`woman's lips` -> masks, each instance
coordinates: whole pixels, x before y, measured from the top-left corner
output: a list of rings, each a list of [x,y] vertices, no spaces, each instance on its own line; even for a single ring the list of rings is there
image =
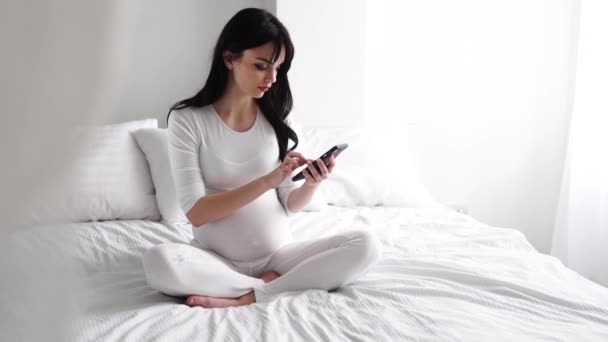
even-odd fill
[[[257,88],[264,92],[267,92],[269,88],[267,87],[259,87]]]

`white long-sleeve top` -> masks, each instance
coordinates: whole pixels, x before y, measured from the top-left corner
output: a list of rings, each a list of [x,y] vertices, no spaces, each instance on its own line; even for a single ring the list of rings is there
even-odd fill
[[[187,214],[199,199],[208,194],[229,191],[244,185],[270,172],[280,164],[278,159],[279,151],[276,136],[273,128],[258,108],[255,124],[246,132],[238,132],[226,125],[212,106],[208,105],[201,108],[190,107],[173,111],[169,117],[168,128],[170,162],[178,199],[183,212]],[[253,201],[224,218],[193,229],[193,235],[201,246],[232,260],[253,260],[270,255],[279,248],[293,239],[288,227],[287,216],[291,214],[287,206],[287,199],[290,192],[298,186],[289,178],[274,191],[267,191]]]

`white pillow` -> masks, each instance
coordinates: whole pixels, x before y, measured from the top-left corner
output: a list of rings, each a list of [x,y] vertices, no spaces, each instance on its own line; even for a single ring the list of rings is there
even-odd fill
[[[131,135],[136,129],[157,127],[157,119],[147,119],[112,125],[81,127],[76,130],[72,136],[74,143],[82,145],[65,175],[46,192],[35,200],[27,210],[25,223],[44,223],[79,222],[109,220],[160,220],[160,214],[156,202],[152,180],[146,158]]]
[[[320,155],[334,145],[348,142],[349,147],[336,158],[336,166],[330,176],[321,187],[324,196],[329,204],[340,206],[371,206],[404,207],[443,207],[429,192],[417,174],[405,144],[400,144],[399,139],[380,133],[374,134],[371,130],[349,127],[335,127],[331,128],[304,128],[303,137],[312,147],[312,153]]]
[[[173,224],[180,225],[191,225],[180,206],[178,201],[170,165],[170,161],[168,151],[168,138],[167,129],[159,128],[154,128],[150,129],[141,129],[133,132],[134,137],[144,153],[149,164],[156,193],[156,199],[163,221]]]

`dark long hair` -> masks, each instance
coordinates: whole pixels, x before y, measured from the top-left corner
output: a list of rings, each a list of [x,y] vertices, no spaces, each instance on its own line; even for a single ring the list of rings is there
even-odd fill
[[[256,99],[257,104],[266,118],[273,127],[276,135],[279,148],[279,160],[282,162],[287,153],[288,139],[292,140],[294,144],[290,151],[295,149],[298,144],[298,138],[295,132],[285,121],[293,106],[293,100],[287,76],[294,54],[294,48],[289,33],[282,23],[273,15],[264,10],[255,8],[246,8],[238,12],[231,18],[223,29],[215,47],[210,72],[204,87],[195,96],[180,101],[172,106],[167,116],[167,124],[172,111],[189,107],[202,107],[213,103],[221,97],[226,88],[229,74],[224,62],[223,51],[229,51],[238,56],[245,50],[257,47],[272,41],[274,46],[272,60],[273,64],[278,58],[283,46],[285,50],[285,60],[277,71],[276,82],[260,99]]]

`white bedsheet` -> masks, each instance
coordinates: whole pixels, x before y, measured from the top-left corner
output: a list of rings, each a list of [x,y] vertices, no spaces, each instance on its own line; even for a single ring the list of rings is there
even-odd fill
[[[351,285],[330,293],[319,290],[284,293],[274,302],[224,309],[189,308],[180,299],[166,296],[148,287],[143,274],[141,255],[146,248],[167,241],[189,243],[192,233],[186,229],[147,221],[118,221],[62,225],[23,235],[20,240],[33,246],[61,246],[61,238],[77,236],[79,248],[68,250],[84,268],[89,287],[82,299],[81,319],[75,323],[78,339],[85,341],[195,341],[471,341],[608,341],[608,290],[568,270],[556,258],[536,252],[517,230],[491,227],[448,209],[427,209],[351,208],[330,207],[322,212],[299,213],[292,218],[292,229],[295,237],[301,239],[319,237],[348,229],[362,229],[374,231],[384,243],[383,259],[368,274]]]

